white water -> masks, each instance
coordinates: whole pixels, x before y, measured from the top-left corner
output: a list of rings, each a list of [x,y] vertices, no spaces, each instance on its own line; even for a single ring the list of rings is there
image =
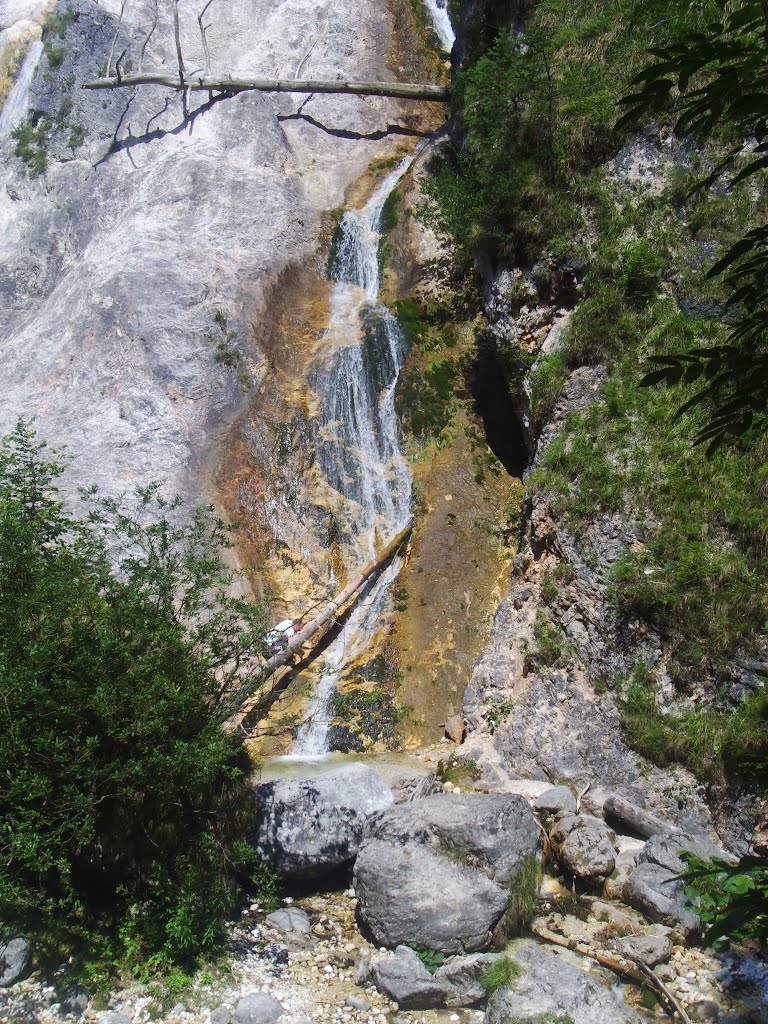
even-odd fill
[[[39,41],[34,41],[31,46],[24,60],[17,79],[0,112],[0,137],[7,135],[20,124],[27,112],[29,93],[33,76],[43,50],[43,43]]]
[[[377,301],[381,281],[380,258],[382,213],[386,201],[414,159],[409,156],[389,175],[362,210],[345,212],[331,272],[334,280],[330,303],[331,313],[324,339],[332,354],[313,383],[322,400],[322,411],[314,428],[318,462],[332,487],[353,503],[354,519],[341,525],[354,535],[357,564],[346,566],[350,577],[411,521],[411,474],[400,450],[394,395],[398,375],[407,351],[406,337],[393,314]],[[307,721],[298,729],[293,755],[316,756],[327,752],[331,702],[344,664],[362,653],[389,610],[389,588],[399,573],[403,560],[397,556],[368,588],[325,653],[322,673],[307,711]]]
[[[428,11],[433,27],[442,47],[447,53],[451,52],[456,37],[447,8],[447,0],[425,0],[425,5]]]

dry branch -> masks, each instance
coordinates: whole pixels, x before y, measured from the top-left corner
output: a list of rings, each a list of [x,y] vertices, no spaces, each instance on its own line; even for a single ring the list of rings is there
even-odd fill
[[[286,93],[324,93],[387,97],[436,102],[447,102],[451,93],[448,87],[429,84],[310,80],[249,79],[215,78],[206,75],[186,77],[182,72],[183,64],[179,49],[180,72],[178,76],[150,73],[116,77],[104,77],[84,83],[83,89],[101,90],[139,86],[156,85],[180,91],[198,91],[222,93],[228,95],[252,91]]]
[[[673,1011],[678,1013],[685,1024],[692,1024],[689,1016],[676,998],[652,970],[638,958],[633,956],[627,959],[619,956],[611,956],[596,950],[584,943],[558,935],[542,925],[534,924],[531,929],[534,935],[547,942],[563,947],[587,957],[623,976],[627,977],[639,984],[650,984],[666,1000]]]

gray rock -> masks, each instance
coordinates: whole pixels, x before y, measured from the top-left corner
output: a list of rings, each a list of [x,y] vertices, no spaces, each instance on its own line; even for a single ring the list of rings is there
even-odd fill
[[[503,954],[487,953],[460,957],[452,957],[439,967],[435,974],[435,979],[449,991],[444,1003],[450,1007],[466,1007],[475,1005],[484,999],[486,992],[481,981],[483,973],[493,964],[503,958]]]
[[[518,1022],[532,1022],[555,1016],[567,1016],[575,1024],[639,1024],[642,1019],[624,1003],[619,1001],[610,989],[559,956],[532,943],[527,943],[516,951],[513,958],[521,966],[521,973],[511,986],[496,991],[489,999],[485,1017],[486,1024],[506,1024],[511,1020]]]
[[[0,944],[0,986],[8,986],[21,978],[28,966],[30,957],[30,947],[28,941],[22,937],[14,937]]]
[[[267,993],[259,991],[254,991],[243,996],[236,1005],[234,1017],[236,1024],[275,1024],[285,1011],[282,1005],[276,998]]]
[[[443,794],[390,808],[369,821],[353,871],[359,919],[378,945],[393,947],[403,942],[449,953],[473,952],[488,947],[493,929],[506,908],[509,882],[525,856],[538,851],[539,836],[535,819],[526,801],[517,795]]]
[[[211,1011],[210,1016],[210,1024],[230,1024],[232,1017],[232,1011],[230,1007],[225,1006],[221,1006]]]
[[[400,944],[393,953],[384,954],[374,958],[371,963],[371,972],[377,988],[396,1002],[401,1010],[430,1008],[444,1004],[448,990],[431,975],[413,949]]]
[[[345,998],[345,1005],[362,1012],[366,1012],[371,1009],[371,1004],[364,998],[352,995]]]
[[[370,956],[367,951],[362,954],[356,970],[355,979],[357,985],[362,986],[366,985],[369,981],[371,976],[371,967]]]
[[[641,935],[631,935],[621,939],[620,944],[622,952],[629,957],[637,958],[649,967],[653,967],[668,960],[672,951],[672,944],[670,940],[663,936],[648,934]]]
[[[64,1013],[76,1017],[82,1016],[89,1007],[89,997],[87,989],[83,986],[74,986],[66,991],[61,1000],[61,1006]]]
[[[685,864],[679,854],[684,851],[692,853],[703,859],[718,857],[728,859],[728,855],[724,851],[705,835],[694,836],[681,832],[668,834],[658,834],[651,837],[640,852],[639,861],[654,863],[678,874],[685,869]]]
[[[575,814],[577,809],[576,797],[567,786],[555,786],[541,794],[534,803],[535,810],[542,814],[558,817],[567,814]]]
[[[304,911],[297,907],[289,906],[278,910],[266,916],[266,922],[286,932],[308,933],[312,927],[308,915]]]
[[[661,923],[681,932],[686,939],[694,938],[700,931],[701,923],[697,915],[686,908],[682,885],[674,871],[655,863],[641,862],[630,875],[622,888],[622,897],[626,903],[645,914],[652,921]]]
[[[720,1016],[720,1009],[717,1003],[712,1000],[703,1000],[694,1004],[690,1008],[690,1014],[693,1020],[700,1021],[717,1020]]]
[[[111,1011],[99,1019],[99,1024],[133,1024],[132,1018],[129,1017],[122,1013]],[[211,1016],[211,1024],[228,1024],[228,1021],[220,1020],[214,1020],[213,1013]]]
[[[371,768],[354,762],[332,773],[304,779],[288,779],[264,783],[256,788],[257,818],[254,845],[261,857],[270,865],[289,877],[314,877],[352,862],[356,856],[362,835],[364,822],[369,816],[390,806],[394,800],[393,795]]]
[[[577,878],[590,883],[602,883],[614,869],[617,854],[614,835],[603,820],[587,815],[567,815],[559,820],[550,837],[561,866],[569,873]]]

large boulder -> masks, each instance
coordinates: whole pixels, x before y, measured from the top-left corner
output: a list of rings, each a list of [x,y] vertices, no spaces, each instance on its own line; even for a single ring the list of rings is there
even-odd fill
[[[257,818],[253,845],[265,862],[288,877],[301,878],[314,877],[351,863],[357,854],[366,818],[392,805],[394,798],[391,791],[368,766],[353,762],[333,772],[303,779],[287,779],[263,783],[256,788]]]
[[[515,952],[513,959],[521,968],[520,975],[509,986],[497,990],[490,998],[486,1009],[485,1024],[506,1024],[513,1020],[517,1023],[542,1021],[562,1017],[577,1024],[641,1024],[641,1018],[629,1007],[615,996],[612,990],[567,961],[561,956],[533,943],[527,943]]]
[[[627,904],[639,910],[651,920],[673,928],[689,941],[697,936],[701,928],[700,918],[686,905],[682,882],[678,877],[686,865],[679,855],[683,851],[690,852],[704,859],[714,856],[728,856],[706,836],[692,836],[681,832],[652,836],[640,852],[638,865],[629,876],[622,888],[622,898]]]
[[[567,815],[560,818],[550,837],[554,850],[563,869],[576,878],[591,884],[602,884],[614,869],[617,853],[614,834],[601,819],[588,815]]]
[[[509,882],[525,857],[538,851],[539,831],[527,801],[517,795],[443,794],[390,808],[368,821],[355,866],[354,879],[360,923],[380,946],[393,947],[403,943],[451,953],[471,952],[489,947],[493,930],[507,907]]]
[[[24,937],[15,937],[0,943],[0,986],[8,986],[21,978],[26,970],[30,960],[30,948],[29,943]]]
[[[432,1008],[443,1004],[448,993],[446,988],[430,973],[414,950],[409,947],[401,945],[392,953],[385,953],[373,959],[370,966],[371,974],[378,989],[396,1002],[401,1010]]]

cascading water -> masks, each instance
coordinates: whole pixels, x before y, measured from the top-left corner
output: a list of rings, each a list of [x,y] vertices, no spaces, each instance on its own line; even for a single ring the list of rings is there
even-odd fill
[[[28,100],[30,87],[34,73],[43,50],[43,43],[39,41],[34,41],[31,46],[24,60],[17,79],[0,112],[0,137],[7,135],[20,124],[28,109]]]
[[[412,163],[410,155],[382,183],[362,210],[345,212],[340,225],[340,234],[331,269],[333,284],[330,302],[331,314],[323,342],[334,351],[312,382],[322,408],[313,426],[318,465],[327,481],[344,498],[345,516],[339,527],[346,531],[355,563],[346,566],[350,576],[410,522],[411,513],[411,474],[400,449],[394,397],[398,375],[408,349],[405,334],[390,310],[377,302],[381,279],[380,256],[384,204]],[[367,649],[371,636],[386,617],[389,607],[389,590],[403,563],[399,555],[367,588],[337,636],[325,652],[322,673],[307,711],[307,721],[298,729],[293,755],[319,756],[328,750],[329,708],[343,665]]]
[[[425,2],[433,27],[442,47],[447,53],[451,52],[456,37],[447,7],[447,0],[425,0]]]

